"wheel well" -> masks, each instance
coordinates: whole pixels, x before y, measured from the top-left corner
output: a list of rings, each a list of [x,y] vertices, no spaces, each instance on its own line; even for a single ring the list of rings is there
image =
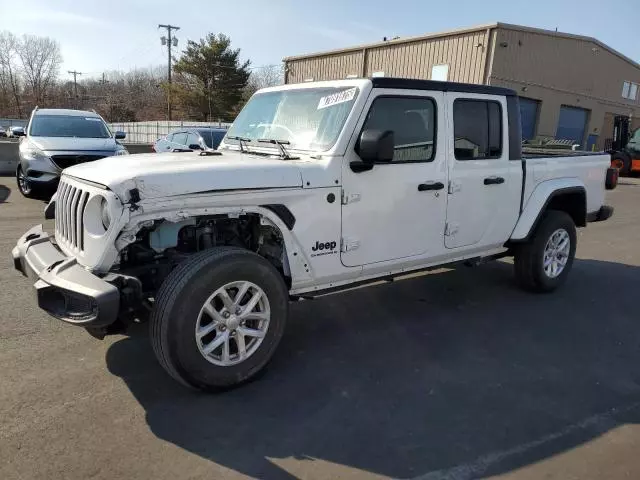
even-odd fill
[[[586,218],[587,214],[586,209],[586,195],[584,189],[576,189],[574,190],[568,191],[555,194],[547,203],[541,214],[542,214],[549,210],[562,211],[570,215],[577,227],[582,227],[586,226]]]
[[[155,291],[171,270],[195,253],[218,247],[235,247],[253,251],[267,260],[280,272],[286,285],[291,286],[291,276],[285,244],[282,231],[267,218],[257,213],[247,213],[238,215],[218,215],[196,216],[176,222],[159,219],[144,227],[136,235],[136,241],[130,244],[120,252],[122,271],[140,278],[146,291]]]

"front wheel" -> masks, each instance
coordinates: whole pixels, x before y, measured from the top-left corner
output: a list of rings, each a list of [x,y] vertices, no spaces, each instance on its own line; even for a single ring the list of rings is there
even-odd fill
[[[572,267],[575,255],[577,238],[575,225],[572,218],[565,212],[552,210],[546,212],[529,241],[516,249],[514,262],[516,278],[522,287],[530,291],[543,292],[549,292],[554,290],[564,283]]]
[[[21,166],[18,166],[16,173],[16,179],[18,188],[20,192],[24,197],[29,198],[34,198],[34,189],[26,175],[23,171]]]
[[[226,389],[245,383],[255,377],[268,363],[282,337],[288,314],[288,291],[280,274],[268,261],[253,252],[231,247],[221,247],[196,254],[175,269],[167,278],[157,293],[150,321],[152,346],[160,363],[173,378],[190,387],[211,391]]]

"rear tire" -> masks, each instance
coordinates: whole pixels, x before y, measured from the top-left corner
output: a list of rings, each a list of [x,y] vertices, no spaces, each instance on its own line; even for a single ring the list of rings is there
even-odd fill
[[[618,169],[620,175],[629,175],[631,172],[632,163],[631,158],[627,155],[623,153],[614,153],[611,158],[611,166]]]
[[[161,365],[176,380],[187,386],[206,391],[214,391],[228,389],[250,381],[267,365],[283,335],[288,313],[288,290],[280,274],[267,260],[252,252],[232,247],[220,247],[195,254],[170,273],[157,293],[150,321],[151,340],[154,351]]]
[[[575,255],[577,238],[575,225],[572,219],[566,212],[551,210],[545,213],[540,223],[527,243],[519,245],[515,253],[514,265],[516,278],[521,287],[527,290],[537,292],[550,292],[556,289],[564,283],[571,269]]]

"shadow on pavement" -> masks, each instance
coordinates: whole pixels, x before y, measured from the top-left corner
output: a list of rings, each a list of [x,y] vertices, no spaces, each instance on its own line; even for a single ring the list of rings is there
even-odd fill
[[[0,185],[0,203],[4,203],[9,197],[11,193],[11,189],[4,185]]]
[[[640,268],[621,264],[577,259],[566,287],[551,295],[535,295],[522,292],[513,285],[510,265],[501,262],[364,289],[293,305],[287,332],[267,372],[260,380],[226,394],[210,395],[189,392],[170,379],[157,364],[143,329],[112,345],[107,354],[108,370],[122,378],[145,410],[150,430],[158,437],[228,468],[258,478],[293,478],[268,458],[319,459],[391,477],[414,477],[430,472],[462,472],[460,479],[510,471],[582,444],[621,423],[637,422],[639,408],[627,408],[640,400],[640,334],[635,293],[621,286],[640,285]],[[604,422],[583,422],[587,418],[617,409],[621,415],[605,415]]]

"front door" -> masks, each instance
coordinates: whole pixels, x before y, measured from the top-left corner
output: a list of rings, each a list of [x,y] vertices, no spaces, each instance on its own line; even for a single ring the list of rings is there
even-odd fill
[[[343,189],[341,261],[346,266],[357,266],[423,255],[437,255],[444,250],[442,237],[445,223],[447,174],[444,142],[446,129],[436,127],[445,124],[442,92],[413,91],[385,89],[373,90],[346,155],[342,173]],[[394,131],[395,148],[393,161],[375,165],[370,171],[354,172],[349,163],[360,159],[357,154],[359,134],[366,129]]]
[[[493,248],[505,242],[514,226],[519,214],[522,171],[521,161],[510,161],[508,155],[508,132],[507,105],[504,97],[472,94],[447,93],[447,104],[451,112],[453,135],[449,135],[449,148],[454,154],[449,163],[449,182],[447,212],[447,225],[445,231],[445,245],[449,250],[464,247],[468,249]]]

